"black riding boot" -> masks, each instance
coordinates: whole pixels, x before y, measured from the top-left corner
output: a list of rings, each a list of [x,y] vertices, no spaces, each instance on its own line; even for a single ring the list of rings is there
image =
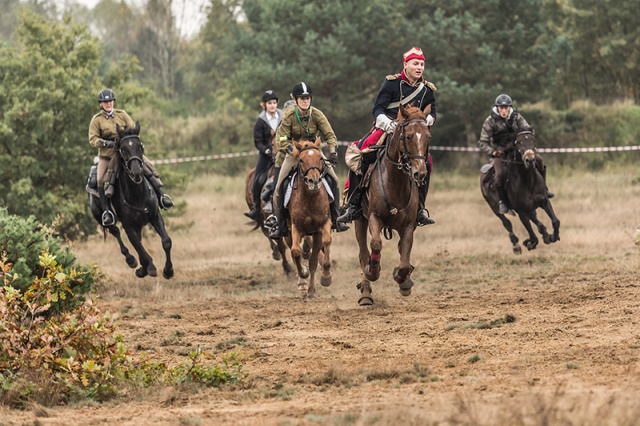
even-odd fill
[[[253,204],[250,211],[248,213],[244,213],[245,216],[255,221],[257,221],[259,217],[260,213],[261,195],[260,190],[259,179],[254,175],[254,181],[252,186]]]
[[[102,226],[106,227],[116,224],[115,216],[109,208],[109,201],[105,194],[104,185],[98,185],[98,191],[100,199],[101,206],[103,209],[101,220]]]
[[[286,218],[286,212],[284,206],[284,194],[279,194],[275,208],[275,217],[274,219],[278,222],[273,226],[271,227],[271,231],[268,238],[275,239],[279,239],[283,237],[287,236],[288,232]],[[270,218],[274,216],[272,215]]]
[[[504,214],[508,213],[508,208],[506,200],[507,198],[505,189],[500,185],[496,185],[496,189],[498,194],[499,200],[499,214]]]
[[[334,200],[330,204],[330,211],[332,223],[332,229],[334,229],[338,232],[343,232],[349,229],[349,226],[341,222],[338,222],[337,219],[340,214],[339,198],[339,194],[338,183],[331,176],[327,175],[328,180],[332,191]]]
[[[435,220],[430,217],[427,209],[425,208],[428,189],[428,182],[418,188],[419,194],[419,208],[417,220],[417,226],[423,226],[433,224],[435,224]]]
[[[349,178],[349,202],[347,207],[343,214],[336,219],[338,223],[348,223],[361,217],[362,213],[361,202],[364,189],[359,187],[362,177],[352,172],[351,171]]]
[[[174,205],[174,203],[170,196],[163,192],[163,185],[160,178],[152,174],[149,176],[147,178],[154,189],[157,195],[158,199],[158,204],[162,209],[166,210]]]
[[[545,187],[547,192],[547,198],[551,199],[552,198],[556,195],[550,191],[549,190],[547,184],[546,176],[547,172],[547,166],[545,165],[542,167],[541,174],[545,183]]]

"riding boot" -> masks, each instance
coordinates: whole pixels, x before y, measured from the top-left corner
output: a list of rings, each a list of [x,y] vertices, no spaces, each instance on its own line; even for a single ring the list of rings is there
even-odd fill
[[[435,220],[431,218],[427,209],[425,208],[428,189],[428,182],[418,188],[419,192],[419,208],[417,220],[417,226],[423,226],[433,224],[435,224]]]
[[[251,209],[248,213],[244,213],[245,216],[255,221],[257,221],[259,217],[260,213],[260,203],[261,205],[260,196],[259,180],[254,175],[254,182],[252,187],[253,203]]]
[[[507,198],[505,189],[500,185],[496,185],[496,189],[498,194],[499,200],[499,214],[504,214],[508,213],[508,209],[506,201]]]
[[[115,225],[116,221],[115,216],[109,208],[109,202],[105,194],[104,185],[99,185],[98,191],[101,205],[103,209],[103,212],[101,218],[101,222],[103,227]]]
[[[112,197],[115,191],[115,184],[116,176],[115,172],[111,169],[107,169],[103,177],[104,187],[105,196],[109,199]]]
[[[286,215],[284,205],[284,194],[280,194],[276,199],[276,211],[275,209],[276,214],[270,216],[265,222],[265,226],[268,222],[272,224],[270,233],[268,238],[275,239],[279,239],[286,236],[288,232],[286,219]]]
[[[158,204],[162,209],[166,210],[174,205],[174,203],[170,196],[166,194],[164,194],[163,189],[163,185],[159,177],[155,176],[156,175],[151,174],[151,176],[146,176],[156,193],[158,198]]]
[[[550,191],[549,190],[547,184],[546,176],[547,172],[547,166],[545,165],[542,167],[541,174],[545,183],[545,187],[547,192],[547,198],[550,199],[554,197],[556,195]]]
[[[338,223],[348,223],[361,217],[362,213],[361,202],[364,189],[359,187],[362,177],[354,173],[350,173],[349,180],[349,203],[343,214],[336,218]]]
[[[344,223],[336,221],[340,213],[340,208],[338,200],[339,195],[338,183],[331,176],[327,175],[327,179],[330,185],[331,189],[333,193],[333,201],[330,201],[330,212],[332,224],[332,229],[334,229],[338,232],[343,232],[349,229],[349,226]]]

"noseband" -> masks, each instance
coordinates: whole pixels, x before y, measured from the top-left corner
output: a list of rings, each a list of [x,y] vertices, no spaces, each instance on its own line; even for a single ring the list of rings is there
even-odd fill
[[[387,144],[386,158],[389,162],[408,175],[411,175],[411,170],[410,161],[415,159],[418,160],[426,160],[428,155],[428,150],[429,146],[427,144],[427,150],[424,156],[422,155],[413,155],[408,153],[407,140],[405,131],[405,127],[410,124],[417,123],[426,123],[426,120],[422,119],[413,119],[405,122],[398,123],[398,127],[400,127],[400,137],[402,141],[402,151],[396,144],[396,147],[400,157],[398,163],[390,158],[388,148],[391,144]]]
[[[144,163],[141,157],[136,156],[132,156],[127,159],[126,160],[121,147],[123,142],[128,139],[136,139],[140,140],[139,135],[129,135],[123,137],[120,141],[120,147],[119,151],[120,153],[120,157],[124,160],[125,169],[129,178],[136,184],[141,184],[144,179],[144,173],[136,177],[131,173],[130,166],[133,161],[139,161],[141,169],[144,167]],[[141,141],[140,142],[144,154],[144,146]]]

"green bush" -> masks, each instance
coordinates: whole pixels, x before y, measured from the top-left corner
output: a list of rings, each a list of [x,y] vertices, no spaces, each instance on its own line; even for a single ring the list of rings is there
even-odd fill
[[[65,281],[70,290],[70,297],[55,301],[52,305],[52,311],[60,311],[71,308],[80,303],[84,300],[84,295],[92,290],[94,285],[94,279],[91,269],[87,266],[77,264],[75,255],[67,248],[62,248],[62,242],[60,238],[54,235],[52,230],[38,223],[34,217],[24,218],[8,214],[6,209],[0,209],[0,256],[5,257],[5,263],[12,264],[12,277],[10,285],[23,293],[31,286],[35,279],[44,277],[45,270],[39,259],[44,252],[49,253],[66,277]]]

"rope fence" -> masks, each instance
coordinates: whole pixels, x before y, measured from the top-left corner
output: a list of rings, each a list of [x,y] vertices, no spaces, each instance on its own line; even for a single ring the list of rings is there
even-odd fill
[[[251,151],[195,156],[167,159],[154,160],[153,165],[170,164],[176,164],[203,161],[233,158],[254,156],[259,154],[255,149]],[[632,151],[640,150],[640,145],[635,145],[631,146],[594,147],[560,148],[538,148],[539,153],[596,153],[609,152]],[[475,147],[445,146],[429,146],[431,151],[468,152],[480,152],[479,148]],[[353,142],[339,141],[338,146],[346,146]]]

